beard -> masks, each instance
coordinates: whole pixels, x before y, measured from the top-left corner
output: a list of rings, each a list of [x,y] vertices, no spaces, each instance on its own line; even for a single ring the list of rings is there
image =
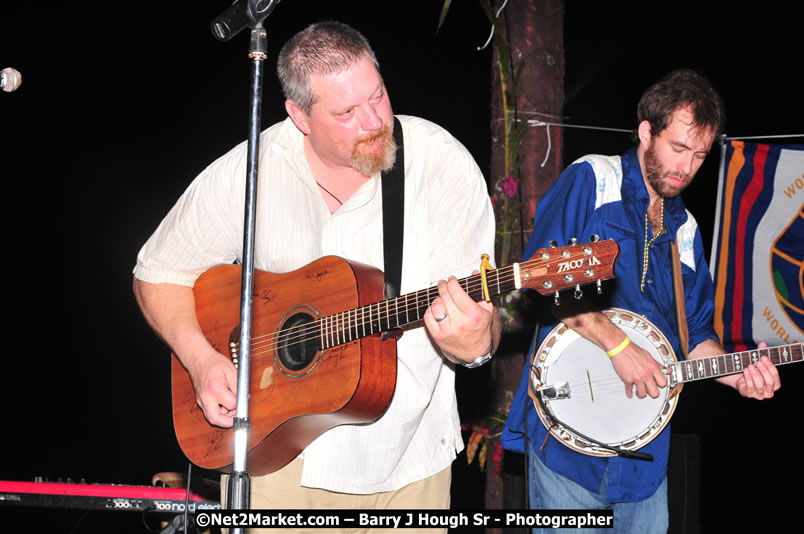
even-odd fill
[[[656,153],[654,140],[652,140],[644,155],[646,180],[654,191],[661,197],[666,198],[673,198],[679,196],[684,189],[692,182],[692,176],[687,174],[680,174],[677,172],[665,171]],[[665,178],[671,177],[685,181],[684,185],[680,187],[670,184]]]
[[[386,124],[379,130],[358,139],[354,143],[350,160],[352,168],[366,176],[372,176],[377,173],[391,169],[395,163],[397,146],[392,134],[391,128]]]

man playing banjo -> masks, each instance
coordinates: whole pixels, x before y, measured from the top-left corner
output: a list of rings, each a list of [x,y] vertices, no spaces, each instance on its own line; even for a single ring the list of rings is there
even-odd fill
[[[723,101],[706,80],[689,69],[672,72],[645,92],[638,105],[637,145],[621,156],[585,156],[566,169],[537,206],[533,233],[523,256],[528,257],[551,240],[586,239],[594,235],[615,240],[620,247],[616,278],[606,286],[598,306],[568,298],[552,309],[554,316],[600,350],[598,355],[608,366],[607,357],[621,382],[616,392],[630,399],[657,398],[668,384],[667,370],[600,311],[605,308],[621,308],[652,323],[663,333],[676,356],[683,357],[674,296],[672,245],[678,244],[689,345],[689,360],[725,353],[712,327],[713,289],[696,220],[686,210],[679,194],[690,184],[724,125]],[[504,448],[529,454],[530,506],[535,509],[573,509],[614,508],[614,530],[624,532],[667,532],[668,524],[666,477],[670,432],[667,426],[640,451],[654,456],[650,462],[616,456],[584,455],[551,439],[527,393],[532,368],[527,365],[502,437]],[[780,385],[778,372],[766,356],[737,373],[717,380],[736,389],[742,396],[760,399],[771,398]],[[536,348],[551,328],[542,328],[533,339]]]

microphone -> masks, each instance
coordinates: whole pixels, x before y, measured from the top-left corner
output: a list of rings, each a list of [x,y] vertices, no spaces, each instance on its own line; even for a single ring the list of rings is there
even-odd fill
[[[21,85],[22,77],[18,70],[11,68],[4,68],[0,73],[0,89],[6,92],[11,92],[16,90]]]
[[[212,21],[211,25],[211,29],[214,36],[221,41],[227,41],[251,24],[257,24],[266,18],[274,9],[280,0],[235,0],[229,8]]]

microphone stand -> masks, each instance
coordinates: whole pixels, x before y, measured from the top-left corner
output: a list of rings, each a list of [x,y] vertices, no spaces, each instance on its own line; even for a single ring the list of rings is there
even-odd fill
[[[247,149],[247,179],[245,191],[245,207],[242,267],[238,378],[236,412],[233,423],[234,441],[233,469],[228,478],[225,508],[233,510],[245,510],[250,508],[251,494],[251,481],[246,469],[247,459],[249,427],[248,411],[252,317],[252,307],[254,259],[254,237],[255,231],[260,125],[264,63],[267,58],[267,35],[261,22],[273,11],[280,0],[234,0],[231,6],[212,21],[211,28],[213,35],[221,41],[227,41],[246,27],[251,29],[249,52],[248,57],[252,60],[249,126]],[[242,527],[236,527],[230,530],[237,534],[244,532]]]
[[[252,66],[248,145],[247,154],[247,178],[245,194],[245,209],[242,269],[238,380],[236,413],[233,424],[234,438],[234,456],[233,469],[229,476],[227,484],[227,509],[244,510],[250,508],[250,497],[251,485],[246,466],[249,427],[248,410],[250,363],[250,352],[254,257],[254,240],[256,212],[256,198],[259,156],[260,123],[264,62],[267,57],[267,44],[266,33],[261,22],[257,22],[251,32],[249,55]],[[241,532],[243,529],[232,529],[232,532]]]
[[[254,269],[254,241],[256,214],[256,199],[259,158],[259,143],[264,63],[267,57],[267,38],[262,23],[280,0],[236,0],[229,8],[213,21],[211,28],[218,40],[227,41],[247,26],[251,29],[249,52],[248,56],[251,61],[251,86],[246,179],[242,268],[238,379],[236,413],[233,423],[234,441],[233,469],[228,478],[225,505],[227,509],[236,510],[250,509],[251,495],[251,481],[246,468],[249,430],[249,416],[248,411],[252,317],[252,304]],[[242,527],[235,527],[231,532],[242,533]]]

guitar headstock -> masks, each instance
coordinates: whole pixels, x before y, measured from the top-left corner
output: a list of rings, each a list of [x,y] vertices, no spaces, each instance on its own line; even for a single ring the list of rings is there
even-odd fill
[[[594,240],[585,244],[574,244],[562,247],[552,247],[540,249],[528,260],[519,264],[521,286],[533,289],[544,295],[555,294],[558,305],[558,292],[571,288],[576,288],[576,299],[581,297],[580,286],[596,282],[600,293],[600,282],[614,277],[614,267],[619,251],[618,245],[611,239],[601,241]]]

